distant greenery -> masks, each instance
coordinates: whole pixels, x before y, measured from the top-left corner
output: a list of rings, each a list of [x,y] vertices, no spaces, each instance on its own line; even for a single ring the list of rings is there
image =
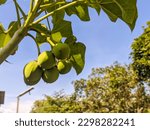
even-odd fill
[[[92,70],[92,72],[87,79],[85,79],[77,80],[73,82],[74,86],[74,93],[69,96],[70,95],[65,95],[61,92],[57,93],[53,96],[45,96],[45,99],[36,101],[33,108],[32,107],[32,112],[36,113],[40,113],[59,112],[65,113],[66,112],[76,112],[74,113],[83,112],[137,112],[150,112],[150,96],[146,86],[138,81],[138,78],[136,74],[133,70],[131,65],[121,65],[118,63],[114,63],[113,65],[103,68],[97,68]]]
[[[135,39],[131,47],[132,47],[132,51],[131,55],[133,62],[133,67],[136,72],[138,76],[140,81],[144,81],[149,83],[150,85],[150,22],[147,23],[148,26],[145,29],[144,27],[144,31],[142,35]]]

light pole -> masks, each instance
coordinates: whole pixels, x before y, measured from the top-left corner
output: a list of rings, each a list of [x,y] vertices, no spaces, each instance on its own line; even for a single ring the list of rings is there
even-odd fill
[[[5,92],[6,91],[0,91],[0,108],[2,103],[3,104],[4,104]]]
[[[25,91],[21,93],[17,96],[17,104],[16,113],[20,112],[19,111],[19,102],[20,104],[19,100],[20,102],[20,97],[21,97],[27,93],[34,89],[34,87],[31,87]]]

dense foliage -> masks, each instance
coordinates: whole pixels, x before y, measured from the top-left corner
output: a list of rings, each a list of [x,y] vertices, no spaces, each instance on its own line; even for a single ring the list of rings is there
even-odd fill
[[[33,107],[32,112],[36,112],[40,113],[45,112],[111,112],[150,112],[150,93],[148,90],[148,86],[145,86],[145,85],[138,82],[138,78],[136,74],[133,70],[131,66],[123,65],[121,65],[117,63],[113,64],[104,68],[97,68],[92,70],[92,72],[87,79],[83,79],[79,80],[73,82],[74,86],[74,93],[69,96],[61,94],[63,93],[58,93],[54,96],[50,97],[51,96],[46,96],[45,99],[41,100],[35,102]]]
[[[144,81],[150,83],[150,22],[148,22],[147,25],[148,25],[144,30],[143,34],[141,34],[138,38],[137,37],[134,41],[132,45],[132,51],[131,55],[133,63],[133,67],[136,72],[138,76],[140,81]]]

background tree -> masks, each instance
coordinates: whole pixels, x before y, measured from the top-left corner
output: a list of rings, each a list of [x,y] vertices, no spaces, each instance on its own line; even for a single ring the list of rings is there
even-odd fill
[[[72,0],[74,1],[60,0],[57,1],[53,0],[30,0],[30,5],[28,13],[24,11],[17,0],[13,0],[16,10],[16,21],[11,21],[7,29],[6,30],[1,22],[0,27],[0,64],[6,61],[7,57],[15,54],[16,50],[19,49],[18,46],[24,38],[24,37],[28,36],[32,38],[37,46],[38,56],[42,55],[40,59],[39,57],[34,61],[30,62],[25,66],[24,73],[24,80],[27,85],[34,85],[39,82],[42,77],[45,82],[50,83],[56,81],[59,76],[58,70],[62,75],[62,69],[66,74],[69,69],[64,71],[65,66],[70,63],[76,71],[78,75],[83,69],[85,61],[85,52],[86,48],[84,44],[78,41],[73,34],[72,26],[71,25],[71,21],[64,20],[66,15],[70,16],[74,15],[78,16],[80,20],[85,21],[90,21],[90,18],[88,8],[94,8],[99,15],[101,10],[102,10],[107,14],[111,21],[115,22],[119,17],[123,21],[129,26],[132,31],[134,27],[137,17],[136,0],[114,0],[116,1],[110,0],[107,1],[103,0]],[[52,48],[46,52],[42,53],[39,46],[43,43],[47,43]],[[6,4],[7,0],[1,0],[0,5]],[[54,61],[53,63],[49,63],[49,59]],[[62,54],[58,54],[63,48]],[[58,66],[59,60],[62,65]],[[67,48],[67,55],[64,50]],[[54,75],[53,79],[50,75]]]
[[[136,74],[133,70],[131,65],[121,65],[117,63],[114,63],[113,65],[105,67],[106,68],[96,68],[92,70],[92,72],[87,79],[85,79],[77,80],[73,82],[74,86],[74,90],[75,90],[73,94],[69,96],[61,94],[61,93],[55,95],[54,97],[46,96],[45,99],[41,100],[35,102],[33,108],[32,107],[32,112],[150,112],[150,94],[148,90],[147,91],[147,86],[145,86],[138,81],[138,78]]]
[[[150,22],[147,22],[147,26],[144,30],[143,34],[142,34],[137,38],[136,38],[132,44],[132,51],[131,56],[133,63],[132,62],[133,67],[137,74],[140,81],[144,81],[150,84]]]

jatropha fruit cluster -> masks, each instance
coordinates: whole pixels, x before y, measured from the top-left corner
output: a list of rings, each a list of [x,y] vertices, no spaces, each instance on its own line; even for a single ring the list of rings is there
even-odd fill
[[[25,65],[23,73],[24,75],[24,80],[27,85],[33,85],[37,84],[40,80],[41,78],[47,83],[52,83],[56,81],[58,78],[60,73],[61,74],[65,74],[69,72],[71,70],[72,66],[72,65],[69,59],[70,57],[71,50],[68,44],[59,42],[61,43],[59,43],[55,44],[50,51],[45,51],[40,54],[37,59],[37,60],[29,62],[29,63]]]

